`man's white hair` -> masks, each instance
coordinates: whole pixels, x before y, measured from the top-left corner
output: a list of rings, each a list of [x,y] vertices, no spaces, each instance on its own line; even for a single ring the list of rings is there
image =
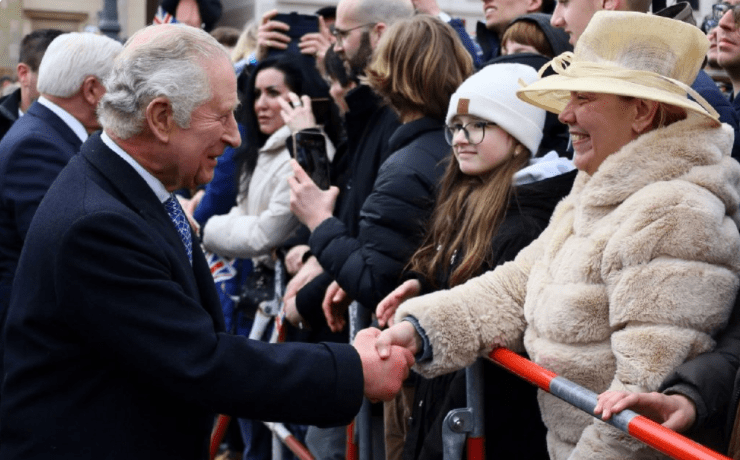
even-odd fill
[[[102,83],[112,68],[114,60],[123,48],[122,44],[108,37],[91,33],[70,32],[59,36],[50,43],[39,66],[37,86],[39,93],[64,98],[70,97],[79,91],[85,78],[89,76],[94,76]]]
[[[163,97],[170,101],[175,121],[180,128],[189,128],[192,111],[211,97],[211,91],[205,66],[217,56],[228,57],[222,46],[207,33],[197,28],[168,24],[150,26],[135,33],[127,42],[122,53],[118,57],[105,84],[107,90],[98,108],[98,117],[102,127],[118,138],[125,139],[140,133],[144,125],[147,107],[152,100],[158,97]],[[154,35],[143,42],[139,36],[145,33]]]

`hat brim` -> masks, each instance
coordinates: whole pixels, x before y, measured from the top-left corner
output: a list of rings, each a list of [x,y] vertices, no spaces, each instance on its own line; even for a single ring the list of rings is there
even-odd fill
[[[711,114],[698,103],[690,99],[686,96],[661,89],[607,76],[591,76],[571,77],[560,75],[553,75],[543,78],[518,90],[517,95],[520,99],[550,112],[561,114],[570,99],[570,93],[574,91],[611,94],[637,98],[661,102],[686,109],[689,114],[694,113],[714,121],[716,125],[720,124],[718,118]]]

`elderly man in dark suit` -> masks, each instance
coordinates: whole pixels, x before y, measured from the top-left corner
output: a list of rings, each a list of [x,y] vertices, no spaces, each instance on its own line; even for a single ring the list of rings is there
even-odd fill
[[[97,104],[105,91],[102,81],[112,67],[113,58],[123,49],[121,44],[107,37],[88,33],[68,33],[56,37],[49,45],[38,67],[38,82],[32,86],[40,92],[40,98],[30,106],[24,116],[14,123],[0,143],[0,326],[9,302],[13,279],[20,254],[31,220],[40,202],[61,170],[77,152],[89,133],[99,128],[95,112]],[[3,370],[0,359],[0,376]]]
[[[186,26],[162,25],[145,28],[130,39],[115,63],[98,113],[105,133],[92,135],[55,181],[34,217],[19,264],[4,334],[6,370],[0,407],[0,459],[205,459],[214,412],[250,418],[327,425],[348,423],[360,407],[363,393],[371,399],[388,399],[398,390],[413,358],[398,347],[389,360],[381,360],[373,346],[377,330],[360,334],[354,344],[268,344],[225,333],[220,307],[208,266],[171,192],[210,181],[217,159],[227,145],[239,146],[240,140],[233,112],[237,102],[236,79],[227,55],[208,33]]]

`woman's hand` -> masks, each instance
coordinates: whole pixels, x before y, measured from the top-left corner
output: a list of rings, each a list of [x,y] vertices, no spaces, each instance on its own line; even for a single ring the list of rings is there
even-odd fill
[[[297,94],[289,91],[288,96],[289,102],[281,98],[278,101],[282,109],[280,113],[283,120],[293,134],[308,128],[312,128],[317,126],[315,118],[312,109],[310,97],[305,95],[299,98]]]
[[[285,50],[290,42],[290,37],[284,33],[290,29],[289,25],[280,21],[274,21],[272,20],[279,12],[275,9],[266,12],[262,17],[261,24],[258,29],[256,59],[260,61],[266,58],[270,48]]]
[[[188,202],[189,200],[180,196],[181,195],[174,195],[176,196],[185,215],[191,227],[196,234],[200,236],[200,231],[201,229],[199,224],[188,210],[190,207]]]
[[[339,191],[338,187],[334,186],[325,191],[319,188],[302,168],[294,158],[291,163],[294,174],[288,180],[291,191],[290,196],[290,209],[297,218],[312,231],[322,222],[332,216],[333,211]]]
[[[180,203],[184,210],[188,215],[192,216],[200,203],[205,193],[205,189],[200,189],[189,199],[180,198]]]
[[[285,256],[285,265],[287,273],[292,276],[296,274],[302,268],[303,264],[303,258],[305,253],[310,250],[309,246],[304,244],[294,246],[289,250]]]
[[[345,314],[352,300],[336,281],[333,281],[327,289],[322,304],[322,308],[329,327],[332,332],[339,332],[343,330],[346,324]]]
[[[412,279],[405,282],[394,290],[378,303],[376,310],[376,314],[380,327],[389,326],[393,326],[395,322],[394,317],[396,311],[401,303],[412,297],[418,296],[421,290],[421,284],[418,280]]]
[[[376,348],[382,360],[390,356],[392,346],[399,346],[408,350],[414,356],[422,349],[422,341],[414,326],[408,321],[401,321],[401,322],[381,332],[376,341]]]
[[[630,409],[674,431],[681,432],[689,429],[694,424],[696,417],[696,411],[693,401],[680,394],[666,395],[658,392],[644,393],[635,393],[620,391],[606,391],[598,396],[598,401],[594,411],[595,415],[601,414],[603,420],[608,420],[613,415],[626,409]]]
[[[299,290],[321,273],[323,272],[323,269],[315,257],[312,256],[306,261],[300,269],[287,284],[284,299],[296,296]]]

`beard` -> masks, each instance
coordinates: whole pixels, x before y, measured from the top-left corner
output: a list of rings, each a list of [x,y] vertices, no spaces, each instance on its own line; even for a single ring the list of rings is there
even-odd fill
[[[346,53],[342,53],[346,65],[350,73],[356,75],[365,75],[365,69],[371,60],[373,51],[371,45],[369,32],[365,31],[361,34],[359,47],[353,56],[347,56]]]

